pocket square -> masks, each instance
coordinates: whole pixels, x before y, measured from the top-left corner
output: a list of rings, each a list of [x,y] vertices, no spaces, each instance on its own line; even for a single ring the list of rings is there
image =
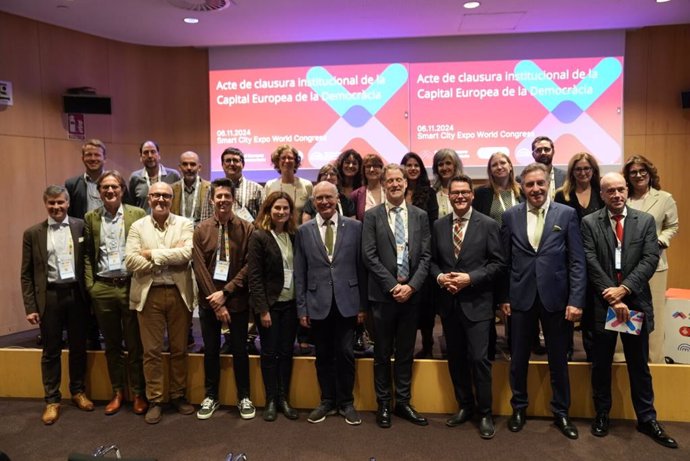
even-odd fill
[[[558,232],[562,231],[562,228],[560,226],[556,225],[554,225],[552,231],[554,232]]]

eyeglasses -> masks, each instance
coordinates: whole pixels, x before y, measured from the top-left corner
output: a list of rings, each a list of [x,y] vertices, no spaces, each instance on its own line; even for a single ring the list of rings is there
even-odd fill
[[[226,157],[223,161],[223,163],[232,164],[239,164],[241,163],[241,159],[239,158],[232,158]]]
[[[155,199],[160,199],[169,200],[173,198],[173,195],[168,193],[148,193],[149,197]]]
[[[371,165],[366,165],[364,166],[365,170],[374,169],[382,169],[383,167],[382,165],[374,164],[369,164]]]
[[[337,173],[332,171],[328,172],[326,172],[321,174],[321,178],[330,177],[337,177]]]
[[[575,167],[574,170],[575,173],[588,173],[592,171],[592,168],[590,167]]]
[[[629,176],[634,177],[638,176],[642,177],[646,177],[648,175],[648,171],[645,169],[640,169],[638,170],[630,170],[629,172]]]
[[[469,197],[472,193],[472,191],[470,190],[463,190],[461,191],[450,191],[449,193],[449,197],[456,197],[461,195],[464,197]]]
[[[121,186],[116,184],[117,185],[100,185],[100,189],[103,190],[108,190],[110,189],[114,190],[118,190],[122,187]]]
[[[537,147],[539,148],[535,148],[533,152],[538,153],[550,153],[553,149],[550,147]]]

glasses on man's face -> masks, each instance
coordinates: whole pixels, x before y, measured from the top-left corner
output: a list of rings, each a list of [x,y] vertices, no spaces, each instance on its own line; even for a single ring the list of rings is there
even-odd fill
[[[592,171],[592,168],[590,167],[575,167],[574,170],[575,173],[588,173]]]
[[[552,149],[551,147],[538,147],[534,149],[535,154],[536,153],[549,153],[553,150]]]
[[[230,164],[241,164],[241,160],[239,157],[235,158],[226,157],[223,162],[223,163]]]
[[[100,187],[101,190],[107,190],[111,189],[116,191],[117,190],[121,189],[121,186],[116,184],[117,185],[103,185],[103,183]]]
[[[637,176],[641,177],[645,177],[648,175],[648,171],[645,169],[641,169],[637,170],[630,170],[629,172],[629,176],[633,177],[637,177]]]
[[[455,190],[449,192],[449,197],[456,197],[461,195],[464,197],[469,197],[472,193],[472,191],[471,190],[467,190],[455,191]]]
[[[173,199],[173,195],[168,193],[157,193],[153,192],[155,193],[149,193],[149,197],[158,200],[162,199],[167,200]]]

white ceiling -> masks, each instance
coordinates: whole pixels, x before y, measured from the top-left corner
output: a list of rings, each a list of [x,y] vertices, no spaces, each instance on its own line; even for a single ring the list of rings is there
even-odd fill
[[[646,26],[690,23],[690,0],[674,0],[659,4],[652,0],[483,0],[479,8],[470,11],[462,7],[463,0],[0,0],[0,10],[55,25],[119,41],[144,45],[208,47],[212,46],[419,37],[639,28]],[[185,3],[194,7],[226,1],[231,4],[226,8],[210,12],[186,11],[172,4]],[[193,25],[183,24],[183,17],[197,17],[200,23]]]

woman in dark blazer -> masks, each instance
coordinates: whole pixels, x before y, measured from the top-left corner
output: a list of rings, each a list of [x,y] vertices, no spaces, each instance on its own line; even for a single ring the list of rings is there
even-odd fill
[[[249,305],[256,317],[255,322],[259,330],[261,346],[261,367],[266,397],[266,404],[263,414],[264,421],[274,421],[279,410],[289,419],[298,419],[298,413],[288,404],[289,388],[292,370],[292,356],[297,327],[297,315],[293,279],[293,246],[296,227],[294,212],[294,203],[290,195],[284,192],[273,192],[265,199],[255,223],[256,229],[250,238],[248,252]]]
[[[472,205],[475,210],[492,218],[500,224],[502,224],[502,215],[505,210],[523,201],[520,187],[516,181],[513,166],[509,156],[501,152],[497,152],[492,154],[487,164],[488,185],[477,187],[474,192],[475,196]]]

